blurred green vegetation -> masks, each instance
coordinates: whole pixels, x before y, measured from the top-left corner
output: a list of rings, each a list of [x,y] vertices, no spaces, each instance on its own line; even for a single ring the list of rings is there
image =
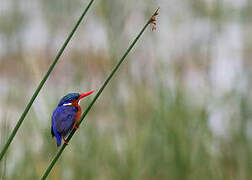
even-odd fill
[[[0,166],[0,179],[39,179],[53,156],[57,151],[56,142],[50,135],[51,115],[60,98],[70,92],[80,92],[92,89],[98,89],[109,72],[151,12],[159,5],[161,9],[156,32],[152,32],[150,28],[143,36],[97,102],[53,169],[48,179],[158,179],[186,179],[190,180],[201,179],[226,180],[238,179],[243,180],[252,179],[251,104],[251,56],[252,43],[250,13],[252,9],[250,0],[214,1],[195,0],[179,1],[156,0],[136,1],[100,1],[96,0],[87,17],[70,43],[25,120]],[[12,0],[0,0],[0,102],[0,150],[33,92],[65,38],[88,1],[84,0],[71,2],[66,0],[48,1],[39,1],[23,0],[19,2]],[[83,109],[87,106],[92,96],[80,102]]]

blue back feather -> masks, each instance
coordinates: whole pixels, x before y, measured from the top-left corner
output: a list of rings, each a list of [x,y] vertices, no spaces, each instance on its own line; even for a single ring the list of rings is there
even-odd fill
[[[58,106],[54,111],[52,117],[52,135],[56,137],[57,142],[57,146],[60,146],[62,136],[66,136],[71,130],[73,127],[76,115],[76,114],[78,110],[76,107],[66,105],[68,106]]]

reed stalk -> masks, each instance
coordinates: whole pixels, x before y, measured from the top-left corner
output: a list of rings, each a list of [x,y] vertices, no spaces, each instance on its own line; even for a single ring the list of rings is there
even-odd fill
[[[17,123],[11,133],[9,137],[0,154],[0,161],[1,161],[5,154],[9,146],[13,140],[17,132],[24,120],[33,103],[44,84],[48,78],[51,72],[54,68],[59,59],[67,45],[71,39],[76,30],[92,4],[94,0],[90,0],[89,4],[87,6],[81,15],[74,27],[70,33],[59,51],[56,56],[49,68],[47,72],[41,81],[34,93],[26,107],[19,119]]]
[[[149,24],[151,24],[155,25],[155,18],[158,13],[159,8],[158,8],[144,26],[140,32],[128,48],[124,54],[118,62],[114,67],[111,72],[102,85],[95,96],[92,101],[89,105],[85,111],[82,115],[79,121],[76,125],[77,126],[79,126],[82,122],[100,95],[104,89],[115,73],[118,69],[121,64],[129,53],[138,40],[146,29]],[[67,145],[64,143],[60,149],[54,157],[47,168],[42,177],[41,180],[45,180],[49,174],[51,170],[63,152]],[[73,129],[70,133],[67,139],[68,142],[70,142],[71,138],[72,138],[76,131],[76,129]]]

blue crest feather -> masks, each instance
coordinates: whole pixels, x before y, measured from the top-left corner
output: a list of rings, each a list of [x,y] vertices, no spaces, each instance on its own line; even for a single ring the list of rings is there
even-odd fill
[[[70,93],[68,94],[61,99],[58,105],[59,106],[63,105],[64,104],[70,103],[74,100],[78,99],[79,98],[79,94],[77,93]]]

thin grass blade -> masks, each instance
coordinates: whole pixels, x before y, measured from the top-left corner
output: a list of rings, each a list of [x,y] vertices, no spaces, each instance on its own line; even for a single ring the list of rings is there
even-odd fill
[[[0,154],[0,161],[1,161],[7,150],[9,146],[13,140],[24,119],[31,107],[38,94],[49,76],[51,72],[55,66],[63,52],[65,48],[69,42],[79,25],[86,14],[88,10],[92,4],[94,0],[91,0],[85,9],[80,17],[64,43],[53,61],[44,77],[43,78],[38,86],[30,100],[21,116],[18,121],[7,141],[2,150]]]
[[[92,101],[81,117],[77,125],[75,126],[79,126],[92,107],[110,80],[118,69],[119,67],[136,43],[146,29],[149,24],[155,24],[153,20],[154,20],[153,18],[157,16],[159,8],[158,8],[151,17],[134,40],[124,54],[119,61],[115,66],[100,88]],[[50,163],[43,175],[41,179],[41,180],[45,180],[49,174],[51,170],[63,152],[66,146],[65,142]],[[74,134],[75,134],[76,130],[77,129],[73,129],[69,135],[67,139],[67,140],[69,143],[71,139]]]

